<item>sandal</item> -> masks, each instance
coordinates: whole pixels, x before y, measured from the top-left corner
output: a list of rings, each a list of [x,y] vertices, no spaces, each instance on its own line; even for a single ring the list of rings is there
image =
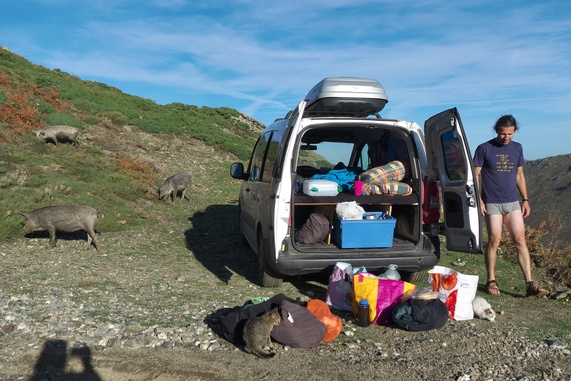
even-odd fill
[[[493,295],[500,295],[500,291],[496,281],[495,280],[491,280],[487,282],[485,287],[486,293]]]
[[[542,288],[532,281],[526,283],[526,297],[540,297],[549,294],[549,291]]]

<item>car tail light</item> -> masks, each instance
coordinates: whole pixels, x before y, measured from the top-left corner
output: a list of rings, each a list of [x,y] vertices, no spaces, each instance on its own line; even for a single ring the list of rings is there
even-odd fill
[[[439,185],[437,181],[429,181],[426,187],[425,186],[424,203],[425,207],[423,211],[423,217],[424,223],[438,223],[440,219],[440,192]]]

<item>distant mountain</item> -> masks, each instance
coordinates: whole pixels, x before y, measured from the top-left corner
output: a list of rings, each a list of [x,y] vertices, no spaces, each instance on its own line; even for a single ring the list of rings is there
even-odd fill
[[[571,244],[571,154],[566,154],[526,162],[525,167],[525,173],[527,181],[528,193],[532,210],[531,216],[526,219],[526,224],[531,227],[538,227],[543,220],[548,221],[550,214],[559,215],[564,226],[563,230],[558,238]]]

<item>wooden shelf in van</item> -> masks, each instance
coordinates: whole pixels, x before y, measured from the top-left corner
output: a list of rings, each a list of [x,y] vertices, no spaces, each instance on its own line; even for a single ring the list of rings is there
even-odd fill
[[[417,205],[420,201],[420,195],[416,193],[404,196],[402,195],[379,195],[357,196],[347,193],[340,193],[336,196],[309,196],[302,193],[296,193],[294,196],[294,204],[297,205],[310,204],[314,205],[321,204],[325,205],[332,204],[336,204],[342,202],[355,201],[359,204],[370,205]]]
[[[327,239],[327,244],[331,244],[331,231],[335,214],[335,207],[337,203],[355,201],[361,205],[374,205],[387,207],[386,213],[392,216],[392,205],[419,205],[420,194],[414,193],[405,196],[401,195],[379,195],[357,196],[347,193],[340,193],[336,196],[309,196],[302,193],[296,193],[294,196],[294,206],[311,206],[321,208],[320,212],[326,216],[330,222],[330,230]]]

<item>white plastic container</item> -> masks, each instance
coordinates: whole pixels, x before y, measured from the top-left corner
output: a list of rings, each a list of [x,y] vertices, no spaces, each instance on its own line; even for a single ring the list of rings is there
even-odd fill
[[[324,180],[320,179],[314,180],[309,179],[304,181],[303,186],[303,191],[306,195],[313,196],[334,196],[338,195],[340,186],[335,182],[328,180]]]

